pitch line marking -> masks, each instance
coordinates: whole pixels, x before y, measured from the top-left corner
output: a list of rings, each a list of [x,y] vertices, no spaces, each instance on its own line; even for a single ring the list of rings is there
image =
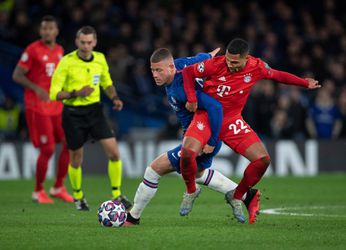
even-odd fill
[[[278,215],[298,216],[312,217],[313,216],[333,217],[346,217],[346,215],[329,214],[313,213],[308,213],[290,212],[286,212],[284,211],[291,210],[310,209],[318,210],[319,209],[339,209],[346,208],[346,206],[304,206],[300,207],[291,207],[273,208],[261,210],[260,211],[261,214]]]

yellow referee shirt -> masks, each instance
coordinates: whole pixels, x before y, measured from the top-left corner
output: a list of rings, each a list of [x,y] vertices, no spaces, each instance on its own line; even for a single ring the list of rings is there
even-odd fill
[[[100,86],[105,89],[113,84],[109,73],[109,69],[104,54],[94,51],[92,53],[93,59],[89,61],[82,60],[77,54],[77,50],[76,50],[64,56],[59,63],[52,77],[50,89],[50,100],[56,100],[57,94],[61,91],[71,92],[74,90],[78,90],[87,85],[95,89],[89,96],[72,98],[63,100],[63,103],[70,106],[83,106],[95,103],[100,102]]]

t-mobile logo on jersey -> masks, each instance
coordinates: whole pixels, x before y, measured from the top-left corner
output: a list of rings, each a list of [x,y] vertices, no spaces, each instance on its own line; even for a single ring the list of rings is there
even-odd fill
[[[46,69],[46,73],[48,77],[51,77],[53,75],[55,68],[55,63],[46,63],[45,67]]]
[[[222,85],[218,85],[217,90],[217,95],[220,95],[218,96],[223,97],[223,95],[228,95],[230,90],[231,90],[231,87],[230,86]]]

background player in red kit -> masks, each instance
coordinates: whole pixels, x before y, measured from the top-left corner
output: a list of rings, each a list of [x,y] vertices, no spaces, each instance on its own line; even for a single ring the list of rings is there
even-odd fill
[[[57,176],[54,186],[50,190],[50,195],[68,202],[73,202],[73,198],[68,193],[63,184],[64,177],[66,176],[68,166],[69,156],[62,127],[61,115],[63,105],[59,102],[54,102],[50,101],[48,92],[50,87],[52,75],[57,65],[64,53],[63,48],[55,42],[58,34],[58,27],[55,18],[51,16],[46,16],[42,18],[40,26],[40,33],[41,39],[32,43],[26,48],[13,73],[13,79],[19,84],[25,87],[24,98],[26,120],[29,131],[30,138],[33,144],[40,152],[37,160],[36,173],[36,184],[35,189],[32,195],[32,199],[39,203],[54,203],[44,190],[43,183],[45,179],[48,166],[48,162],[54,152],[56,143],[62,142],[62,150],[59,157]]]
[[[186,105],[187,109],[193,112],[197,110],[197,103],[194,78],[205,78],[203,91],[220,102],[223,107],[223,122],[219,138],[222,141],[236,152],[247,158],[250,162],[245,171],[242,179],[236,189],[226,194],[226,199],[233,209],[234,216],[239,222],[244,223],[245,219],[242,209],[241,200],[242,196],[261,179],[270,163],[270,156],[257,135],[243,119],[241,113],[245,104],[252,87],[258,80],[265,79],[270,79],[287,84],[313,89],[321,87],[316,80],[309,78],[303,79],[289,73],[272,69],[264,62],[260,59],[250,56],[248,42],[238,38],[231,41],[227,47],[225,55],[216,57],[185,68],[183,71],[184,87],[188,101]],[[250,218],[252,224],[255,217]]]

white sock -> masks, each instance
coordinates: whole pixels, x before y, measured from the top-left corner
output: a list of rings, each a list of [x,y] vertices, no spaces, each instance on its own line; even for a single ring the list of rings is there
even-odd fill
[[[137,219],[140,218],[141,214],[147,205],[151,200],[154,196],[157,190],[159,180],[161,176],[156,173],[150,166],[148,166],[145,171],[143,180],[139,185],[136,192],[134,200],[134,204],[130,211],[131,216]]]
[[[237,186],[238,184],[234,182],[219,172],[219,171],[211,169],[206,169],[203,174],[200,178],[196,178],[196,182],[203,185],[207,186],[211,189],[222,193],[225,194],[229,191],[234,190]],[[246,195],[246,193],[243,197],[243,201],[245,199]]]

